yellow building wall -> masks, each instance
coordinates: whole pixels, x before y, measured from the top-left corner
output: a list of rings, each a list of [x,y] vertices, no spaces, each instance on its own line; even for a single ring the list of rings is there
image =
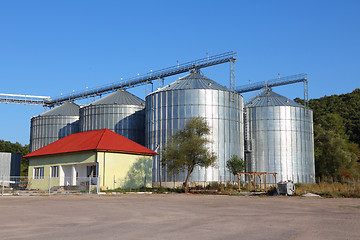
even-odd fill
[[[152,156],[148,156],[129,154],[120,153],[102,152],[98,152],[97,157],[99,164],[99,169],[100,185],[105,186],[109,189],[124,188],[130,188],[134,189],[142,187],[146,184],[146,187],[151,187],[152,183]]]
[[[87,151],[88,152],[75,153],[63,154],[44,156],[33,157],[29,159],[28,177],[29,177],[28,189],[32,189],[47,190],[49,189],[49,183],[51,188],[55,186],[60,186],[60,178],[49,178],[50,174],[50,168],[53,166],[57,166],[66,165],[70,165],[88,163],[96,163],[96,156],[95,152]],[[44,179],[34,179],[34,167],[44,167]],[[60,175],[60,169],[59,172]]]
[[[59,166],[59,176],[60,174],[60,166],[69,165],[74,165],[98,162],[98,167],[99,185],[107,187],[109,189],[124,188],[128,189],[129,188],[136,189],[144,186],[151,187],[152,183],[152,156],[147,156],[121,153],[101,152],[96,152],[88,151],[79,153],[63,154],[34,157],[30,158],[29,163],[28,175],[29,177],[29,189],[49,190],[49,183],[51,188],[55,186],[60,186],[60,178],[49,178],[50,174],[50,168],[53,166]],[[44,167],[44,179],[34,179],[34,167]]]

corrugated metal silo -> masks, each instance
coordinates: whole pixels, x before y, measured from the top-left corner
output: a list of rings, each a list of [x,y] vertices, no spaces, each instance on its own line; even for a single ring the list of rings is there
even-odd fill
[[[232,176],[226,168],[226,162],[233,154],[243,157],[243,98],[240,94],[232,92],[225,87],[209,79],[198,72],[194,71],[189,74],[158,90],[150,94],[146,98],[146,148],[155,149],[159,145],[160,149],[165,146],[167,140],[179,129],[183,128],[189,118],[197,116],[204,117],[207,121],[211,128],[211,150],[215,152],[217,156],[217,167],[201,168],[194,169],[190,181],[193,182],[227,181],[231,180]],[[184,181],[185,177],[185,173],[180,173],[175,176],[170,176],[166,171],[160,167],[160,156],[155,156],[153,164],[153,182],[155,186],[161,183],[171,186],[177,185]]]
[[[144,146],[145,130],[145,102],[132,94],[124,90],[119,90],[80,109],[80,121],[79,128],[80,132],[102,129],[107,128]]]
[[[312,111],[299,104],[268,89],[245,104],[244,112],[245,146],[245,154],[248,168],[247,170],[251,172],[273,172],[278,173],[277,177],[277,181],[283,181],[290,180],[300,183],[311,183],[315,181],[314,147]],[[274,183],[274,178],[268,175],[267,182]]]
[[[30,145],[30,152],[34,151],[59,139],[79,131],[78,125],[79,115],[79,106],[71,102],[66,102],[59,106],[41,114],[37,116],[31,118]]]
[[[21,154],[16,153],[0,152],[0,181],[11,181],[10,176],[20,176],[21,160]]]

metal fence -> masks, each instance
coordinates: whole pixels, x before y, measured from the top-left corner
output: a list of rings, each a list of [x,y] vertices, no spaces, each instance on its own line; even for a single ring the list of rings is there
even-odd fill
[[[82,178],[78,177],[74,178],[60,177],[47,177],[41,176],[37,177],[15,176],[0,176],[1,196],[18,195],[40,195],[63,194],[83,194],[100,193],[99,177],[84,177]]]

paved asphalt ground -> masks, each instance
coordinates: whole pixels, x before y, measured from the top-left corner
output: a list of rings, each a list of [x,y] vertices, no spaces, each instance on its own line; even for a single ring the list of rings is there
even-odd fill
[[[71,196],[8,196],[0,197],[0,239],[151,239],[179,239],[183,240],[198,239],[360,239],[360,199],[334,199],[287,197],[261,197],[170,194],[166,195],[143,195],[127,194],[112,196],[85,195]]]

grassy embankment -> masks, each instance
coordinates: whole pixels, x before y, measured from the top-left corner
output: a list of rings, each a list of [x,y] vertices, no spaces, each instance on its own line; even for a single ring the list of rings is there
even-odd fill
[[[301,195],[307,193],[312,193],[317,194],[324,197],[330,197],[334,198],[341,197],[356,198],[360,198],[360,183],[358,182],[353,182],[341,183],[337,182],[333,183],[321,182],[322,183],[310,184],[296,184],[296,190],[295,188],[296,195]]]

